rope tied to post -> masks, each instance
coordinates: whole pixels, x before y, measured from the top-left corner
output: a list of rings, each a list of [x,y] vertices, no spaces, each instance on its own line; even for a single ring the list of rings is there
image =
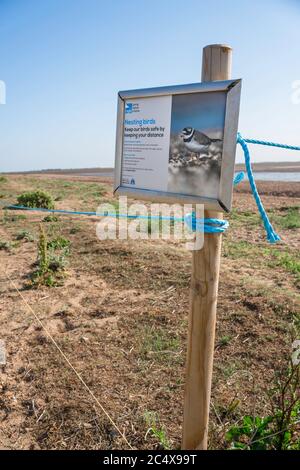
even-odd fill
[[[275,243],[281,240],[280,236],[275,231],[270,221],[259,195],[252,170],[250,152],[247,144],[252,144],[261,145],[291,150],[300,151],[300,147],[266,141],[251,139],[244,139],[239,132],[236,141],[241,146],[244,154],[246,170],[251,190],[265,229],[267,234],[267,239],[269,243]],[[189,219],[186,221],[193,231],[203,231],[207,233],[222,233],[229,227],[229,223],[226,221],[218,219],[204,219],[204,221],[209,220],[214,220],[214,224],[208,226],[197,220],[195,214],[191,214],[192,221]],[[235,177],[233,182],[234,186],[240,183],[244,178],[244,173],[240,172]]]
[[[251,165],[249,148],[248,148],[246,140],[242,138],[241,134],[238,133],[237,141],[241,146],[243,150],[245,159],[245,164],[248,178],[252,193],[256,203],[260,215],[264,225],[267,235],[267,240],[271,243],[275,243],[281,239],[274,229],[265,210],[257,189]]]

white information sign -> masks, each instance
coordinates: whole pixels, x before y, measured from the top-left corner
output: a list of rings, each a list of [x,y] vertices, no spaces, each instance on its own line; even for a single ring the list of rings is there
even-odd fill
[[[239,106],[241,84],[240,80],[205,83],[119,93],[118,123],[116,149],[116,162],[115,191],[141,199],[155,200],[171,202],[203,202],[207,208],[230,210],[232,193]]]
[[[131,100],[125,103],[125,109],[123,143],[122,178],[122,185],[125,186],[141,188],[149,190],[156,190],[167,191],[168,177],[168,156],[170,141],[170,125],[172,96],[162,96],[164,97],[144,98]]]

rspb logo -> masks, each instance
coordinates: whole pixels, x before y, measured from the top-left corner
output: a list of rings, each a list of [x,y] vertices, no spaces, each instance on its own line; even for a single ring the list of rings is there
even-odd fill
[[[135,185],[135,180],[133,177],[130,182],[131,185]]]
[[[133,109],[133,104],[131,103],[126,103],[125,109],[125,113],[128,114],[128,113],[132,113]]]
[[[140,111],[138,103],[126,102],[125,105],[125,114],[130,114],[135,112],[139,112]]]

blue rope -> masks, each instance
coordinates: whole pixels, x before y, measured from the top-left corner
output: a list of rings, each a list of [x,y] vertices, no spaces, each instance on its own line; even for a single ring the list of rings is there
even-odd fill
[[[35,211],[39,212],[56,213],[64,214],[77,215],[98,216],[105,216],[116,217],[116,214],[111,214],[107,213],[103,214],[100,214],[96,212],[76,211],[65,210],[53,209],[39,208],[35,208],[24,206],[15,205],[11,205],[6,207],[6,209],[21,210]],[[117,217],[119,217],[136,218],[137,216],[126,215],[118,214]],[[144,216],[140,216],[141,219]]]
[[[152,220],[181,222],[181,223],[185,222],[192,231],[198,230],[207,233],[222,233],[228,228],[229,224],[228,222],[223,220],[206,218],[202,219],[196,219],[195,214],[188,214],[184,217],[151,216],[133,215],[104,212],[104,213],[80,211],[75,211],[40,208],[33,208],[25,206],[14,205],[6,206],[6,209],[17,210],[22,210],[42,212],[78,215],[83,215],[101,217],[127,218],[132,219],[137,219]]]
[[[254,144],[268,146],[280,148],[289,150],[293,150],[300,151],[300,147],[298,146],[292,146],[284,144],[282,144],[266,141],[259,140],[253,139],[243,139],[245,143]],[[240,135],[239,133],[238,136]]]
[[[98,216],[103,217],[103,216],[134,219],[145,219],[170,220],[174,221],[185,222],[192,231],[201,231],[207,233],[223,233],[229,226],[228,221],[219,219],[196,219],[195,213],[189,214],[182,218],[155,216],[150,217],[141,215],[113,214],[108,213],[100,214],[96,212],[74,211],[50,209],[38,208],[30,208],[25,206],[11,205],[6,209],[24,210],[77,215]],[[300,151],[300,147],[253,139],[244,139],[239,132],[236,140],[241,146],[243,150],[245,159],[245,164],[251,189],[255,200],[267,234],[267,238],[270,243],[275,243],[280,240],[279,236],[274,230],[265,210],[257,189],[254,178],[251,165],[249,149],[247,143],[274,147],[292,150]],[[235,175],[233,183],[236,187],[244,178],[244,173],[240,172]]]
[[[72,214],[73,215],[85,215],[92,216],[97,214],[94,212],[86,212],[76,211],[62,210],[54,209],[56,210],[41,208],[35,208],[24,206],[15,205],[12,205],[5,207],[5,209],[22,210],[34,211],[52,213]]]
[[[251,189],[258,208],[260,214],[267,234],[267,238],[270,243],[275,243],[281,239],[274,230],[272,225],[270,222],[261,200],[256,186],[250,160],[250,154],[245,138],[244,140],[239,132],[237,141],[241,146],[244,152],[245,162],[248,177]]]
[[[196,220],[195,214],[189,214],[182,218],[158,216],[152,216],[149,218],[148,216],[136,215],[119,214],[104,212],[106,213],[101,214],[97,212],[76,211],[40,208],[35,208],[17,205],[11,205],[6,207],[6,209],[17,210],[25,210],[41,212],[75,215],[82,215],[100,217],[104,216],[121,218],[155,220],[168,220],[180,222],[185,222],[192,231],[198,230],[207,233],[222,233],[229,227],[229,223],[226,221],[215,219],[208,219],[208,218]],[[239,184],[244,179],[244,172],[239,172],[235,177],[233,183],[235,185]]]
[[[244,172],[240,172],[236,174],[234,178],[233,183],[234,186],[238,185],[242,180],[243,182],[243,180],[245,176]]]
[[[185,221],[190,230],[194,231],[209,233],[223,233],[229,226],[229,222],[225,220],[217,219],[197,219],[195,213],[185,215]]]

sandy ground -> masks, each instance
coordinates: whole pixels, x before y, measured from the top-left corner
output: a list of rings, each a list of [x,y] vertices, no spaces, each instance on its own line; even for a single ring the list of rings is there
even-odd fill
[[[0,367],[0,449],[119,449],[129,447],[106,417],[45,333],[44,326],[135,449],[179,448],[181,440],[187,322],[191,265],[191,255],[180,241],[147,240],[131,241],[113,240],[99,241],[96,236],[97,218],[59,216],[57,222],[43,222],[44,214],[34,213],[19,213],[1,210],[0,240],[10,244],[0,250],[0,338],[6,342],[7,364]],[[296,212],[300,205],[300,184],[260,183],[264,202],[283,241],[275,247],[268,245],[252,198],[244,182],[235,193],[234,210],[230,217],[230,228],[224,237],[221,269],[210,428],[210,449],[228,448],[225,432],[246,414],[265,415],[270,413],[270,404],[267,392],[274,382],[274,374],[286,366],[291,353],[291,326],[299,316],[299,228],[286,228],[286,217],[292,207]],[[17,194],[29,189],[44,188],[56,198],[56,207],[68,209],[95,208],[100,201],[112,201],[111,185],[96,178],[12,176],[0,188],[3,201],[14,202]],[[71,248],[63,284],[56,287],[30,287],[30,278],[35,268],[39,222],[42,222],[49,239],[60,235],[71,241]],[[33,234],[34,241],[16,240],[21,229]],[[42,322],[43,328],[32,314],[31,308]],[[153,426],[163,434],[153,433]]]

